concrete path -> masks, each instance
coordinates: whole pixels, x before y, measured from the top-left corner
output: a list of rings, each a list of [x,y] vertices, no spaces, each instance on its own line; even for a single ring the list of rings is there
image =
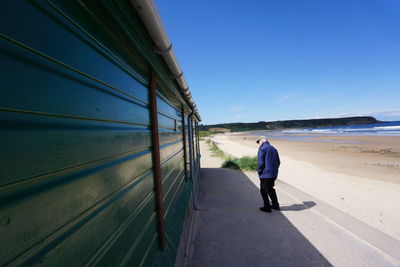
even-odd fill
[[[220,158],[211,157],[207,145],[202,141],[201,146],[202,159],[201,163],[202,167],[199,179],[198,210],[194,211],[195,215],[190,251],[186,266],[346,266],[400,266],[400,245],[384,234],[378,233],[361,222],[284,183],[277,181],[277,192],[282,211],[274,211],[270,214],[261,212],[257,209],[262,203],[258,187],[258,179],[255,173],[246,173],[239,171],[218,168],[222,162]],[[373,233],[369,240],[362,239],[363,234],[371,235],[369,231]]]

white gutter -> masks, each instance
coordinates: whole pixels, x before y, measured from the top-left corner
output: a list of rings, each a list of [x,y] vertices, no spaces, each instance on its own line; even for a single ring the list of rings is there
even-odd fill
[[[150,36],[157,47],[156,52],[161,54],[167,65],[171,73],[172,78],[176,79],[184,95],[186,100],[192,108],[197,118],[201,121],[201,118],[198,111],[196,105],[193,100],[187,84],[184,78],[183,73],[178,63],[173,51],[172,47],[172,43],[169,42],[167,34],[164,28],[157,10],[152,0],[130,0],[132,5],[144,24]]]

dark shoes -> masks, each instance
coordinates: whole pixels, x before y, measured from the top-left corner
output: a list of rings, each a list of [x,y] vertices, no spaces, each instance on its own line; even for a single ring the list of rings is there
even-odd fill
[[[280,210],[280,207],[278,206],[272,206],[271,208],[264,207],[261,207],[259,208],[260,210],[261,211],[269,213],[271,213],[272,210],[270,209],[273,208],[271,209],[278,210]]]
[[[259,211],[268,212],[266,213],[271,213],[271,208],[262,207],[258,208],[261,210]]]

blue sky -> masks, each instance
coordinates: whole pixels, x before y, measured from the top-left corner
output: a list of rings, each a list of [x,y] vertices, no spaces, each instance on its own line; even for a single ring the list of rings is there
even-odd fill
[[[396,0],[271,0],[237,1],[206,0],[198,1],[170,0],[166,1],[156,0],[156,4],[181,67],[203,120],[202,124],[209,124],[229,122],[246,122],[370,115],[382,120],[400,120],[400,1]]]

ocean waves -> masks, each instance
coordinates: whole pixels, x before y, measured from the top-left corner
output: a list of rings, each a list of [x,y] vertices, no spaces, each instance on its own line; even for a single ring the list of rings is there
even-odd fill
[[[327,134],[342,135],[381,135],[400,136],[400,121],[395,122],[388,122],[372,124],[358,125],[349,126],[333,127],[310,128],[304,129],[298,129],[282,130],[282,134],[319,134],[323,135]]]

